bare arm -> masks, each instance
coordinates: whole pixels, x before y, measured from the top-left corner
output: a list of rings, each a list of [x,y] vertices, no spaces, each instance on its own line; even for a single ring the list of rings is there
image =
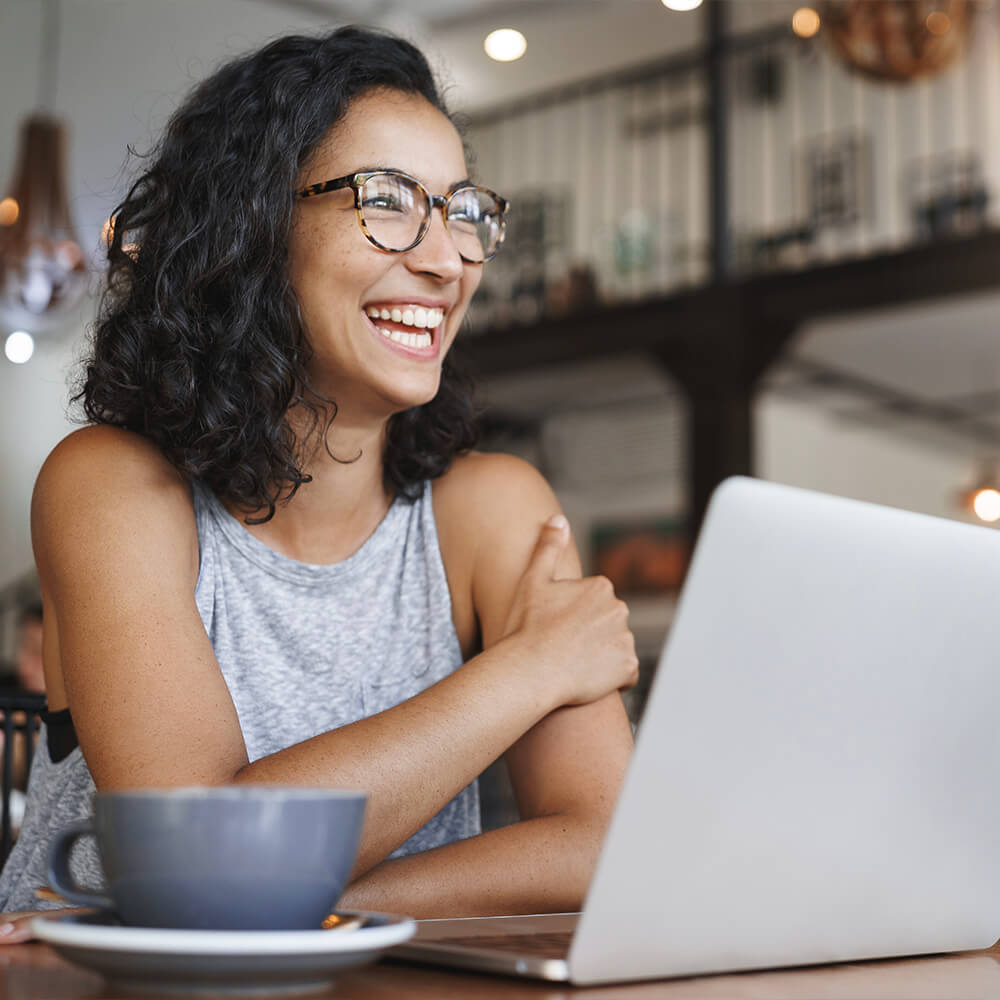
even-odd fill
[[[511,746],[506,756],[522,822],[422,854],[384,862],[352,886],[344,900],[347,905],[402,911],[419,916],[466,915],[572,910],[580,908],[619,789],[632,744],[631,731],[619,695],[615,692],[549,713]],[[562,595],[582,585],[605,591],[600,613],[607,615],[583,648],[573,645],[580,680],[591,670],[611,669],[601,658],[635,662],[633,641],[625,628],[624,607],[611,599],[607,581],[579,581],[580,563],[568,536],[554,542],[553,559],[535,579],[526,581],[524,575],[538,569],[538,549],[560,533],[541,527],[559,506],[539,474],[515,460],[499,456],[480,456],[483,475],[465,476],[450,484],[460,496],[461,508],[479,512],[474,535],[479,541],[473,576],[474,601],[487,651],[494,650],[534,615],[551,620],[560,614]],[[551,650],[544,641],[528,651],[530,669],[539,675],[549,671]],[[514,699],[522,677],[512,673],[500,697]],[[453,512],[442,513],[437,503],[439,524]],[[567,635],[555,640],[571,646]]]
[[[254,782],[361,788],[370,794],[356,876],[377,865],[507,748],[560,704],[590,694],[579,686],[574,665],[594,638],[578,625],[595,616],[596,595],[573,595],[571,610],[555,623],[534,620],[516,630],[454,674],[396,708],[248,763],[236,712],[194,602],[197,573],[197,542],[189,489],[149,443],[111,428],[92,428],[74,435],[56,449],[40,475],[33,504],[33,535],[43,588],[58,634],[58,671],[88,765],[99,789]],[[540,646],[550,647],[547,671],[533,670],[531,652]],[[606,690],[626,682],[623,674],[602,679]]]

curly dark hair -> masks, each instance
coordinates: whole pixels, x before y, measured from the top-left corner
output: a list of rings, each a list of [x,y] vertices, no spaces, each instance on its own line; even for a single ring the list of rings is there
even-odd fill
[[[290,408],[301,407],[310,414],[308,438],[321,424],[324,437],[336,415],[336,402],[310,392],[305,368],[312,354],[288,272],[288,245],[297,176],[330,128],[342,118],[354,97],[382,87],[422,96],[447,115],[427,60],[415,46],[387,33],[347,26],[320,37],[288,36],[227,64],[197,86],[173,116],[144,170],[116,210],[109,239],[107,284],[78,394],[88,420],[128,428],[154,441],[176,468],[248,513],[268,512],[246,522],[259,524],[274,516],[276,502],[290,498],[310,477],[301,470],[304,441],[296,438],[286,418]],[[430,402],[394,415],[389,422],[383,468],[387,490],[412,500],[420,494],[424,479],[441,476],[455,456],[477,442],[470,382],[446,359],[438,395]]]

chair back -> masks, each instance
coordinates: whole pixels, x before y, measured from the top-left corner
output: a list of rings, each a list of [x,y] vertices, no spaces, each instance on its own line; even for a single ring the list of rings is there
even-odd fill
[[[15,756],[18,744],[24,743],[25,775],[30,774],[41,713],[46,709],[46,698],[44,694],[24,692],[0,692],[0,725],[3,735],[2,760],[0,767],[0,866],[5,861],[13,843],[13,827],[11,811],[11,801],[15,778]]]

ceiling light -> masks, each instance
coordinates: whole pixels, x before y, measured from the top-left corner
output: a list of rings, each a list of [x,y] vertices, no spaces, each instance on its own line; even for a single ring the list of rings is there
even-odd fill
[[[30,334],[25,331],[18,330],[13,332],[6,338],[4,351],[8,360],[16,364],[22,364],[30,360],[34,350],[34,341]]]
[[[801,7],[796,10],[792,18],[792,31],[801,38],[811,38],[819,31],[821,23],[819,14],[812,7]]]
[[[701,6],[702,0],[662,0],[663,5],[669,9],[674,11],[683,12],[691,11]]]
[[[527,44],[525,36],[518,30],[510,28],[503,28],[489,32],[484,41],[484,49],[489,57],[496,61],[505,62],[513,61],[522,57],[526,50]]]

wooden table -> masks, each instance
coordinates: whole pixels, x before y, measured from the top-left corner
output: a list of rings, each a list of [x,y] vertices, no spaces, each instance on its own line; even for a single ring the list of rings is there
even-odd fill
[[[555,984],[535,983],[494,976],[465,974],[388,961],[343,974],[333,988],[310,997],[334,997],[346,1000],[437,1000],[454,997],[463,1000],[564,1000],[574,994],[582,1000],[766,1000],[978,1000],[1000,997],[1000,946],[987,951],[955,955],[738,974],[579,989]],[[65,962],[46,945],[34,943],[0,948],[0,998],[10,1000],[135,1000],[134,994],[117,991],[98,976]]]

